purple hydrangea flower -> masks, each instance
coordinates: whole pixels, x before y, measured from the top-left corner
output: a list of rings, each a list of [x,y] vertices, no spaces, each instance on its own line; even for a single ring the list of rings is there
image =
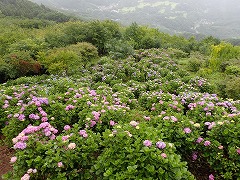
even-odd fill
[[[17,142],[14,146],[14,149],[22,149],[22,150],[26,148],[27,147],[26,143],[21,142]]]
[[[205,141],[204,144],[204,146],[210,146],[211,142],[209,141]]]
[[[18,118],[20,121],[24,121],[25,119],[25,115],[24,114],[20,114],[18,117]]]
[[[196,141],[196,143],[201,143],[203,140],[202,136],[201,138],[200,136]]]
[[[162,149],[163,149],[167,146],[166,145],[164,142],[160,141],[159,140],[156,144],[157,148]]]
[[[193,152],[192,155],[192,159],[193,161],[197,160],[198,157],[197,152]]]

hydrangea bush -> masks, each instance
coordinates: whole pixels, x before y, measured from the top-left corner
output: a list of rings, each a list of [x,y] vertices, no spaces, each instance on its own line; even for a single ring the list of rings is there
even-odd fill
[[[184,77],[182,70],[178,69],[178,61],[165,50],[153,49],[149,50],[140,50],[126,59],[114,61],[106,57],[100,59],[99,63],[81,72],[81,76],[71,77],[50,76],[24,77],[1,85],[0,106],[0,115],[1,131],[5,138],[6,143],[15,150],[15,155],[10,159],[13,166],[13,171],[7,174],[2,178],[9,179],[135,179],[195,179],[188,166],[193,165],[197,167],[203,160],[209,167],[209,179],[235,179],[240,178],[240,151],[239,128],[240,102],[221,98],[215,94],[210,94],[215,91],[208,81],[199,77]]]

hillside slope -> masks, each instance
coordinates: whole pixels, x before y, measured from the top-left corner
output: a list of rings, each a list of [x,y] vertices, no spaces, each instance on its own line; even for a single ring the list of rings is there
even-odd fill
[[[0,3],[0,14],[1,14],[5,16],[15,16],[28,18],[32,19],[33,18],[43,19],[47,20],[51,20],[59,22],[65,22],[69,20],[71,18],[70,17],[64,14],[57,11],[52,10],[48,8],[43,5],[39,5],[35,3],[31,2],[27,0],[1,0]]]
[[[161,0],[134,0],[130,1],[124,0],[104,0],[100,1],[94,0],[85,1],[81,0],[61,0],[57,1],[51,0],[31,0],[34,2],[41,4],[41,3],[50,7],[69,12],[74,12],[76,15],[90,19],[92,18],[107,19],[112,19],[125,24],[129,24],[134,21],[141,24],[146,24],[160,29],[163,31],[171,33],[183,33],[198,34],[211,35],[223,38],[240,38],[240,20],[239,16],[240,4],[238,0],[232,0],[228,1],[224,0],[219,1],[213,0],[210,1],[204,0],[197,2],[193,0],[173,0],[169,1]]]

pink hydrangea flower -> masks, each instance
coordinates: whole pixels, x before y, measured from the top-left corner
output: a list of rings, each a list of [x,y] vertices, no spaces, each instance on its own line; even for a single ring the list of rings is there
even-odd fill
[[[184,132],[187,134],[188,134],[192,132],[191,129],[187,127],[188,128],[184,128]]]
[[[24,114],[20,114],[18,117],[18,118],[20,121],[24,121],[25,119],[25,115]]]
[[[80,130],[79,134],[83,137],[86,138],[88,137],[88,135],[86,131],[84,130]]]
[[[66,136],[62,136],[62,141],[64,141],[68,140],[69,136],[68,135]]]
[[[98,121],[100,117],[101,114],[99,112],[93,111],[92,114],[93,114],[96,121]]]
[[[4,109],[8,108],[9,106],[9,104],[5,104],[1,107]]]
[[[58,162],[57,166],[60,168],[61,167],[63,167],[63,163],[62,162]]]
[[[174,122],[178,121],[178,120],[175,116],[171,116],[171,120],[175,121]]]
[[[148,147],[152,146],[152,142],[149,140],[145,140],[143,143],[144,146]]]
[[[215,179],[213,175],[211,173],[209,176],[209,180],[214,180]]]
[[[218,149],[222,150],[224,148],[221,144],[218,148]]]
[[[15,163],[17,161],[17,157],[15,156],[13,157],[11,157],[10,162],[11,163]]]
[[[30,179],[30,175],[29,174],[25,174],[21,179],[22,180],[29,180]]]
[[[148,121],[151,119],[149,116],[144,116],[144,119]]]
[[[42,122],[45,122],[49,119],[47,117],[43,117],[41,118]]]
[[[81,136],[87,132],[84,130],[80,130],[79,133]]]
[[[90,90],[89,92],[91,96],[96,96],[97,95],[95,91],[96,90]]]
[[[166,114],[166,113],[167,112],[163,111],[160,113],[161,115]]]
[[[113,122],[115,121],[110,120],[110,125],[113,126],[116,124],[118,123]]]
[[[71,129],[72,128],[68,125],[65,125],[64,128],[65,131],[67,131]]]
[[[53,133],[50,138],[52,140],[54,140],[56,137]]]
[[[52,134],[51,131],[46,131],[45,134],[45,136],[50,136]]]
[[[166,116],[162,119],[165,120],[169,120],[171,118],[168,116]]]
[[[85,139],[86,138],[88,137],[88,134],[86,133],[82,135]]]
[[[152,107],[151,110],[154,111],[157,109],[154,107]]]
[[[240,148],[239,148],[236,150],[239,155],[240,155]]]
[[[51,125],[47,122],[44,122],[40,124],[39,127],[41,128],[45,128]]]
[[[203,140],[202,136],[201,138],[200,136],[196,141],[196,143],[201,143]]]
[[[76,148],[76,144],[75,143],[71,143],[68,145],[68,149],[75,149]]]
[[[90,123],[91,121],[90,127],[94,127],[96,125],[96,121],[91,120]]]
[[[131,126],[136,127],[139,123],[135,121],[131,121],[130,124]]]
[[[28,169],[27,173],[30,174],[34,171],[33,170],[31,167],[30,169]]]
[[[161,157],[166,158],[167,158],[167,155],[165,153],[161,153]]]
[[[24,136],[19,139],[22,141],[27,141],[28,140],[28,136]]]
[[[71,105],[67,105],[65,109],[67,111],[71,110],[75,108],[75,106],[74,106],[70,104]]]
[[[77,94],[73,97],[78,98],[82,98],[82,95],[78,93],[75,93]]]

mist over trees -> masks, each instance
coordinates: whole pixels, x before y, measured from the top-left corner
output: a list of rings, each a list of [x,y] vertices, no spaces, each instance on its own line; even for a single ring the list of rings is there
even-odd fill
[[[160,0],[143,0],[139,1],[135,0],[131,1],[122,0],[104,1],[93,0],[87,1],[80,1],[72,0],[71,2],[64,0],[57,1],[41,0],[32,0],[35,2],[49,6],[60,10],[64,12],[70,12],[85,19],[101,19],[99,20],[109,19],[120,22],[126,25],[130,25],[132,22],[136,22],[142,25],[148,25],[160,29],[161,31],[173,34],[185,34],[212,35],[221,38],[239,38],[240,34],[240,19],[239,15],[240,7],[240,2],[236,0],[229,0],[231,1],[222,0],[218,1],[214,0],[205,0],[196,2],[195,0],[174,0],[168,1]]]

